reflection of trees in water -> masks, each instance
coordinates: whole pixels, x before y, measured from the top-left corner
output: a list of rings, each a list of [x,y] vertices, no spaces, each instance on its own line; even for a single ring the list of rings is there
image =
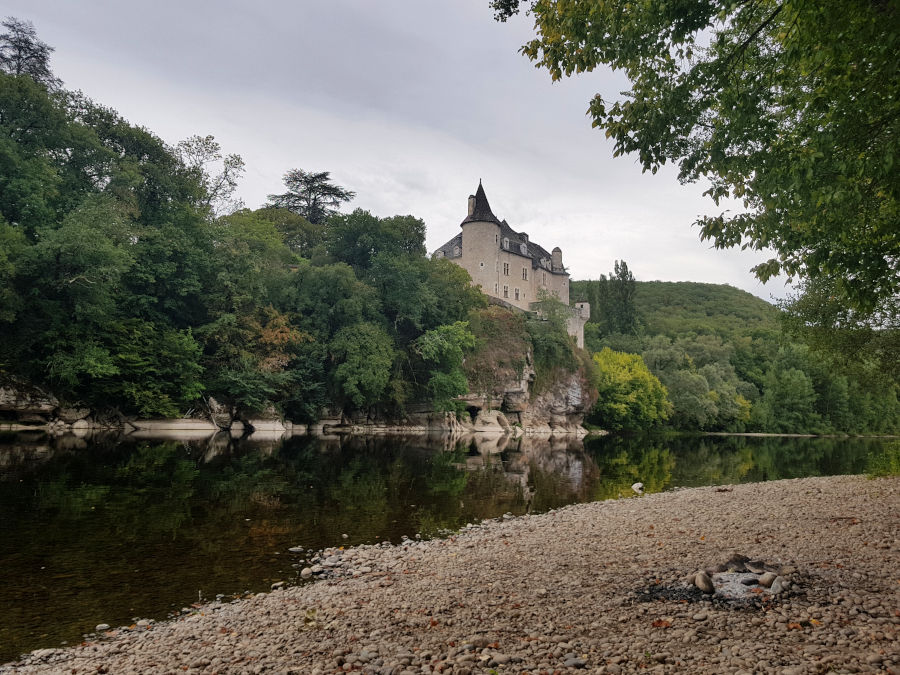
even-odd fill
[[[648,493],[672,486],[695,486],[760,481],[807,476],[848,474],[866,472],[871,457],[883,453],[884,441],[876,439],[663,435],[650,436],[612,436],[590,439],[586,445],[605,475],[604,484],[611,480],[613,485],[602,485],[601,494],[615,496],[618,491],[630,493],[624,489],[635,481],[643,482]]]
[[[110,536],[129,542],[182,538],[203,551],[228,547],[234,538],[264,541],[268,547],[277,545],[279,536],[314,545],[334,543],[335,534],[348,533],[351,541],[364,541],[457,527],[469,520],[496,516],[505,512],[541,511],[573,502],[633,495],[630,485],[640,480],[649,493],[677,485],[704,485],[826,474],[864,472],[887,445],[880,440],[685,436],[628,437],[614,436],[588,440],[587,453],[579,439],[525,437],[500,441],[486,436],[465,439],[448,451],[443,440],[340,437],[324,440],[295,437],[276,447],[237,441],[221,433],[204,443],[147,442],[125,445],[109,436],[75,452],[69,447],[42,452],[40,461],[7,474],[1,503],[6,512],[17,512],[25,528],[33,509],[66,539],[77,523],[91,524],[87,538]],[[28,447],[41,447],[50,440],[30,438]],[[31,534],[21,530],[17,535],[29,541]]]
[[[770,480],[808,476],[860,473],[866,471],[866,459],[873,445],[880,445],[880,441],[839,438],[732,437],[705,437],[701,439],[674,439],[673,448],[678,456],[680,485],[702,485],[716,483],[731,483]]]
[[[631,487],[635,482],[643,482],[645,492],[658,492],[670,487],[672,480],[672,472],[675,466],[675,459],[666,444],[658,439],[644,439],[640,441],[628,437],[608,436],[601,439],[590,439],[587,444],[588,452],[598,466],[599,480],[594,484],[593,499],[605,499],[636,496]]]

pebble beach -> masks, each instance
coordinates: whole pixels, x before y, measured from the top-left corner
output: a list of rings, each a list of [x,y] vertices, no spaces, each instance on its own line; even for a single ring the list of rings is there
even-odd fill
[[[768,673],[786,675],[833,672],[900,672],[900,478],[841,476],[690,489],[566,507],[548,513],[476,523],[447,538],[323,551],[307,582],[242,599],[209,603],[171,620],[101,630],[77,647],[39,650],[0,667],[0,673],[288,673],[311,675],[357,671],[373,675],[525,673]],[[745,579],[746,593],[702,592],[692,580],[703,569],[712,578],[734,557],[763,561],[781,578],[776,592]]]

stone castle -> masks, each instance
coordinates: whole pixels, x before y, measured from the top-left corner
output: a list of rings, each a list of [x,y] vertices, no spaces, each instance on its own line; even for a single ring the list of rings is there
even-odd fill
[[[555,247],[550,254],[544,248],[530,240],[527,233],[514,231],[505,220],[500,220],[493,214],[480,181],[476,193],[468,197],[468,213],[461,223],[461,232],[434,252],[434,257],[444,257],[466,269],[475,284],[486,294],[504,305],[524,311],[532,311],[532,305],[541,299],[544,293],[556,297],[565,304],[569,305],[569,275],[563,265],[561,248]],[[572,309],[567,324],[569,334],[575,337],[578,347],[584,347],[583,329],[591,311],[588,303],[580,302]]]

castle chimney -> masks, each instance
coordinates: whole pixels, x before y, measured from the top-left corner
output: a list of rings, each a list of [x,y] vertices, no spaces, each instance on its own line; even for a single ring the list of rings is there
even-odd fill
[[[468,198],[468,216],[472,216],[474,212],[475,208],[476,199],[474,195],[470,195]]]

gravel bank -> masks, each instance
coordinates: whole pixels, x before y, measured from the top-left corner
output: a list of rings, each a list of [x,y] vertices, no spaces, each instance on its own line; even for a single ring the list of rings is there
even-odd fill
[[[19,662],[0,666],[0,673],[279,673],[318,674],[355,671],[378,674],[447,673],[622,673],[626,672],[755,673],[900,672],[900,478],[831,477],[685,490],[630,499],[572,506],[543,515],[499,520],[475,526],[452,538],[393,547],[361,547],[342,553],[341,570],[353,570],[356,576],[336,577],[224,604],[212,604],[174,621],[111,631],[102,639],[69,649],[35,651]],[[787,567],[792,589],[776,596],[757,594],[755,604],[740,604],[704,594],[683,580],[688,575],[728,559],[734,552]]]

